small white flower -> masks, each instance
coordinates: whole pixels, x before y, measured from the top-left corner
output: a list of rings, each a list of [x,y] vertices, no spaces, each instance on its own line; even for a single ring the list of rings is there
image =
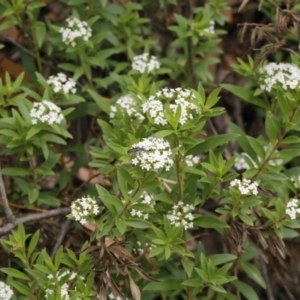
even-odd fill
[[[55,76],[53,75],[48,78],[47,83],[52,86],[55,93],[62,92],[65,94],[73,93],[74,95],[76,92],[76,87],[75,89],[76,83],[73,79],[69,78],[63,73],[59,73]]]
[[[214,20],[210,20],[209,25],[210,23],[210,26],[201,31],[199,35],[202,36],[206,34],[211,34],[211,35],[215,34],[215,22]]]
[[[294,64],[288,63],[278,63],[271,62],[262,67],[258,72],[260,75],[261,84],[260,85],[261,90],[268,91],[266,92],[271,92],[272,89],[278,85],[285,90],[298,88],[300,83],[300,71],[299,67]]]
[[[199,115],[200,111],[192,101],[195,97],[191,90],[179,88],[173,89],[163,88],[154,95],[149,97],[147,101],[142,106],[142,108],[144,113],[148,112],[150,117],[156,125],[167,125],[167,121],[164,115],[164,105],[169,105],[174,115],[175,115],[179,106],[181,112],[179,121],[180,125],[185,124],[189,120],[193,119],[195,116]]]
[[[127,113],[130,117],[138,119],[138,120],[142,121],[146,118],[138,111],[138,107],[136,102],[131,95],[128,94],[119,98],[116,102],[116,105],[112,105],[110,111],[110,118],[114,118],[117,111],[117,106],[118,106]]]
[[[54,277],[52,274],[48,274],[48,278],[53,280],[49,280],[47,287],[45,290],[45,299],[48,300],[49,298],[53,299],[53,296],[50,295],[55,295],[58,299],[62,299],[66,300],[70,299],[69,290],[69,284],[70,283],[66,282],[62,284],[61,280],[63,280],[67,279],[72,282],[78,275],[74,272],[67,269],[68,270],[62,270],[62,269],[57,271],[57,272]],[[59,285],[59,289],[57,286],[57,281]],[[81,298],[77,298],[77,300],[81,300]],[[82,279],[82,276],[78,277]]]
[[[6,282],[0,281],[0,300],[10,300],[14,294],[13,291],[10,286],[5,283]]]
[[[247,153],[243,152],[235,158],[234,167],[238,170],[248,170],[250,167],[246,161],[245,158],[246,157],[252,162],[255,167],[256,164],[250,157]]]
[[[292,181],[296,189],[300,189],[300,175],[296,176],[291,177],[291,181]]]
[[[200,157],[198,156],[188,155],[187,157],[186,155],[185,161],[186,165],[190,167],[194,167],[192,166],[199,164],[200,160]]]
[[[169,218],[170,223],[176,227],[183,226],[185,230],[192,229],[194,226],[193,222],[194,218],[193,214],[192,213],[194,209],[193,205],[184,204],[181,200],[180,202],[179,200],[178,205],[173,205],[172,211],[170,211],[167,215],[168,220]]]
[[[300,209],[298,208],[299,200],[294,198],[295,199],[291,199],[286,205],[286,214],[293,220],[295,220],[297,218],[297,214],[299,214],[300,213]]]
[[[149,137],[150,138],[145,138],[141,141],[133,145],[132,144],[132,149],[137,148],[143,150],[136,154],[135,158],[131,160],[133,165],[140,165],[141,168],[146,170],[155,169],[153,170],[164,169],[168,172],[173,164],[172,154],[169,142],[168,142],[161,138]]]
[[[238,179],[235,179],[230,182],[230,186],[235,187],[237,187],[241,194],[244,195],[257,195],[258,193],[258,183],[256,182],[251,182],[251,181],[247,179],[243,179],[242,181]]]
[[[30,111],[30,115],[32,124],[37,124],[38,122],[39,121],[43,123],[47,123],[47,124],[51,125],[55,123],[60,124],[64,119],[64,117],[61,112],[61,108],[57,106],[51,102],[47,100],[43,100],[42,102],[36,102],[34,103],[32,108]]]
[[[149,195],[147,192],[143,192],[143,193],[140,198],[138,203],[140,203],[148,205],[152,208],[154,208],[155,202],[153,199],[153,196]],[[135,209],[135,204],[132,205],[132,209],[131,209],[130,213],[132,217],[136,216],[145,220],[146,220],[149,218],[149,214],[139,210]],[[131,190],[128,194],[130,195],[132,192]]]
[[[99,208],[95,200],[88,196],[87,197],[83,197],[72,202],[71,207],[71,214],[75,219],[77,221],[83,224],[87,223],[89,219],[93,219],[99,212]]]
[[[85,41],[88,41],[92,35],[92,31],[91,29],[85,21],[81,21],[75,17],[72,16],[65,20],[67,21],[68,27],[64,28],[60,28],[59,32],[62,34],[62,40],[65,44],[70,45],[74,48],[76,46],[77,42],[76,43],[77,38],[81,38]]]
[[[133,59],[132,64],[132,69],[137,71],[140,73],[146,73],[144,72],[150,73],[156,69],[158,69],[160,68],[160,64],[156,57],[154,56],[149,55],[149,53],[143,53],[145,54],[135,56]]]

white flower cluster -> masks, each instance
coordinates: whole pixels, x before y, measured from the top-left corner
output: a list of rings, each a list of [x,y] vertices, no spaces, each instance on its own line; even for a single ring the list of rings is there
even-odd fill
[[[14,294],[13,291],[10,286],[5,283],[6,282],[0,281],[0,300],[10,300]]]
[[[59,270],[56,275],[55,277],[51,274],[47,276],[49,280],[49,284],[46,290],[45,291],[45,299],[53,299],[53,295],[60,299],[68,300],[70,299],[69,290],[69,285],[68,283],[64,283],[60,286],[60,290],[57,289],[56,282],[60,282],[60,281],[63,277],[65,281],[66,276],[70,282],[72,280],[78,277],[76,273],[69,270]],[[81,280],[85,280],[83,276],[80,276]],[[77,298],[77,300],[81,300],[83,298]],[[57,292],[58,293],[60,294],[58,296]]]
[[[36,102],[34,103],[32,108],[30,111],[30,115],[32,124],[37,124],[38,122],[39,121],[43,123],[47,123],[47,124],[51,125],[55,123],[59,124],[60,123],[64,120],[64,117],[61,112],[61,108],[51,102],[47,100],[43,100],[42,102]]]
[[[142,245],[140,241],[137,241],[138,248],[133,248],[132,250],[134,254],[136,254],[141,255],[145,253],[145,248],[147,253],[150,252],[151,252],[152,249],[156,247],[154,244],[145,243],[144,247],[142,247]]]
[[[295,176],[291,177],[291,181],[293,182],[294,186],[296,189],[300,189],[300,174],[299,176]]]
[[[169,218],[170,223],[176,227],[183,226],[185,230],[194,228],[194,222],[193,224],[194,217],[192,213],[194,209],[194,205],[187,205],[189,204],[184,205],[183,201],[179,201],[177,205],[172,206],[172,210],[167,216],[168,220]]]
[[[278,63],[271,62],[262,67],[258,72],[261,76],[260,81],[261,79],[260,89],[266,91],[270,93],[274,86],[279,85],[285,90],[290,89],[294,89],[300,86],[300,69],[295,64],[287,63],[282,63],[276,64]]]
[[[206,33],[211,34],[211,35],[215,34],[215,22],[214,20],[210,20],[210,26],[204,29],[203,32]],[[200,32],[200,36],[202,36],[205,34],[201,33]]]
[[[256,163],[247,153],[244,152],[240,154],[235,158],[234,167],[238,170],[247,170],[251,168],[245,159],[245,157],[247,157],[249,161],[250,160],[255,168],[259,167],[258,166]],[[283,162],[283,160],[279,158],[271,158],[268,162],[268,164],[275,167],[278,166],[282,166]],[[276,150],[274,153],[273,157],[279,154],[279,151]],[[260,157],[258,157],[258,161],[260,162],[262,161]],[[264,147],[266,151],[267,148],[268,147]]]
[[[258,183],[256,182],[252,182],[248,179],[243,179],[242,181],[238,179],[235,179],[230,182],[230,186],[235,187],[237,187],[241,194],[244,195],[257,195],[258,193]]]
[[[114,118],[117,111],[117,106],[119,106],[122,110],[126,111],[129,116],[133,118],[135,118],[141,121],[143,121],[145,118],[142,114],[138,112],[137,108],[137,104],[136,102],[131,95],[128,94],[119,98],[116,102],[116,105],[112,105],[110,111],[110,118]]]
[[[79,223],[83,224],[87,223],[89,219],[93,219],[99,212],[99,207],[96,202],[96,200],[95,200],[88,196],[89,197],[83,197],[78,199],[71,204],[71,214],[75,219],[75,220],[81,222]]]
[[[133,59],[132,64],[132,69],[137,71],[140,73],[145,73],[145,72],[149,73],[156,69],[158,69],[160,68],[160,64],[156,57],[151,55],[148,54],[150,53],[143,53],[145,54],[135,56]]]
[[[200,160],[200,157],[198,156],[188,155],[187,157],[186,155],[185,162],[188,167],[192,167],[197,164],[199,164]]]
[[[53,75],[48,78],[47,83],[52,86],[55,93],[57,93],[61,91],[65,94],[73,93],[74,95],[76,92],[76,87],[75,89],[76,83],[73,79],[69,78],[63,73],[59,72],[56,76]]]
[[[186,123],[189,120],[193,119],[195,114],[196,115],[200,113],[200,111],[192,101],[195,97],[191,90],[179,88],[175,89],[163,88],[154,95],[149,97],[146,103],[143,104],[142,107],[144,113],[149,112],[150,116],[153,120],[155,124],[160,125],[167,125],[167,121],[164,115],[164,103],[168,103],[174,115],[175,115],[178,107],[182,108],[181,109],[181,114],[179,122],[182,125]]]
[[[139,151],[134,154],[132,160],[132,165],[140,165],[141,168],[150,171],[148,170],[152,169],[156,170],[164,168],[168,172],[173,164],[172,154],[169,142],[164,140],[163,138],[159,138],[153,137],[145,138],[136,144],[132,145],[132,149],[139,149]]]
[[[296,219],[296,215],[300,213],[300,208],[298,208],[298,206],[299,200],[297,199],[292,199],[287,203],[286,208],[286,214],[289,215],[290,218],[294,220]]]
[[[246,162],[245,157],[246,157],[252,162],[255,167],[256,165],[256,164],[252,159],[247,153],[244,152],[235,157],[234,165],[235,169],[240,171],[241,170],[248,170],[250,167],[248,163]]]
[[[151,206],[149,207],[154,208],[155,204],[155,201],[153,200],[153,196],[148,194],[147,192],[143,192],[142,196],[141,197],[142,200],[139,203],[145,204]],[[134,206],[136,205],[133,205],[133,207],[130,212],[131,216],[133,217],[138,216],[136,217],[142,218],[145,220],[147,220],[149,218],[149,214],[148,213],[144,213],[143,211],[135,209]]]
[[[66,20],[68,27],[64,28],[60,28],[59,32],[62,34],[62,40],[65,44],[70,45],[73,47],[77,46],[76,45],[76,39],[81,37],[84,41],[88,41],[89,39],[92,35],[92,31],[90,27],[88,25],[86,21],[81,21],[77,18],[72,16],[67,19]]]

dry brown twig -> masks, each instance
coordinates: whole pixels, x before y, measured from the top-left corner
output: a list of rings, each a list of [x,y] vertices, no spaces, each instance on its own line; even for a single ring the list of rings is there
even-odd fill
[[[1,169],[1,165],[0,168],[0,192],[5,215],[9,223],[0,228],[0,236],[4,235],[8,233],[13,229],[20,223],[24,223],[33,221],[37,221],[43,219],[61,215],[66,215],[72,211],[69,207],[66,207],[55,209],[40,213],[26,215],[18,218],[15,217],[9,205],[9,204],[6,193],[3,179]]]

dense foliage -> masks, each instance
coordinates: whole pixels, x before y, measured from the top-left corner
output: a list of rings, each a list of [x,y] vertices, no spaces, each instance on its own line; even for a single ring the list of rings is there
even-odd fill
[[[288,252],[285,243],[298,237],[299,217],[300,168],[298,164],[300,155],[300,65],[297,41],[300,34],[299,4],[286,1],[241,1],[240,12],[251,6],[261,23],[244,23],[240,28],[240,37],[251,44],[246,54],[234,61],[231,71],[221,80],[217,80],[216,68],[222,64],[222,45],[229,35],[226,30],[231,8],[225,0],[212,0],[202,4],[172,0],[147,1],[67,0],[44,2],[37,0],[2,0],[0,6],[3,16],[0,32],[4,54],[10,42],[14,47],[24,71],[15,77],[8,71],[0,82],[0,151],[1,159],[0,188],[3,207],[3,225],[0,229],[2,250],[1,266],[0,299],[47,299],[51,300],[106,299],[219,299],[287,299],[284,294],[299,296],[299,292],[286,284],[274,286],[272,282],[273,261],[284,264]],[[257,135],[251,135],[233,111],[243,103],[263,123]],[[15,39],[6,35],[13,27],[21,38]],[[233,75],[240,80],[229,80]]]

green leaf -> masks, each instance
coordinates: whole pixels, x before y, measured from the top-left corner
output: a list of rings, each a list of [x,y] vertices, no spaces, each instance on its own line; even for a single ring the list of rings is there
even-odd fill
[[[122,235],[124,234],[127,228],[127,224],[123,217],[119,218],[117,217],[115,221],[116,226],[119,231]]]
[[[266,132],[272,144],[275,144],[278,140],[280,136],[281,132],[281,128],[279,120],[269,111],[268,110],[266,117],[265,124],[266,128]]]
[[[229,126],[232,131],[237,134],[239,134],[239,135],[236,139],[239,144],[245,153],[246,152],[252,159],[256,159],[257,158],[257,154],[253,149],[250,144],[246,134],[244,132],[240,127],[233,123],[229,122]]]
[[[102,187],[98,185],[96,185],[96,188],[101,200],[111,213],[114,215],[117,213],[117,208],[121,208],[123,205],[120,199],[115,196],[111,195],[107,190]]]
[[[26,140],[28,140],[32,137],[38,134],[42,129],[38,126],[32,126],[29,130],[26,135]]]
[[[201,289],[202,285],[203,287],[203,281],[201,279],[195,278],[191,278],[193,279],[189,279],[185,280],[181,283],[182,285],[187,286],[196,287]]]
[[[28,190],[28,195],[29,203],[31,204],[37,200],[39,195],[39,190],[35,188],[31,188],[33,189]]]
[[[46,31],[45,23],[43,22],[34,22],[32,25],[34,36],[38,46],[38,48],[42,48],[41,47],[45,39]]]
[[[107,147],[108,147],[116,153],[122,156],[127,156],[128,154],[126,150],[119,144],[112,142],[107,142]]]
[[[172,290],[172,291],[181,289],[180,288],[180,285],[178,281],[172,278],[163,279],[163,280],[159,282],[152,282],[146,285],[143,289],[145,291],[167,291]]]
[[[10,268],[1,268],[1,271],[15,278],[17,278],[25,280],[30,281],[30,279],[27,275],[20,271],[16,269]]]
[[[131,176],[130,173],[126,170],[120,166],[117,166],[117,179],[119,188],[121,192],[121,193],[126,200],[128,195],[127,178],[129,178],[130,180]]]
[[[300,149],[294,148],[290,149],[285,149],[280,151],[280,157],[281,159],[285,159],[290,160],[295,157],[300,156]]]
[[[218,218],[214,216],[210,216],[206,215],[205,216],[201,216],[199,217],[194,220],[194,224],[200,227],[201,228],[211,228],[215,229],[230,228],[230,226]]]
[[[249,143],[256,154],[256,157],[254,157],[255,162],[257,159],[257,155],[262,158],[264,158],[265,154],[265,151],[263,147],[260,142],[256,139],[252,137],[248,136],[247,137],[247,141],[248,139]]]
[[[204,152],[209,151],[209,150],[221,145],[228,143],[230,140],[234,139],[240,135],[237,134],[221,134],[217,136],[208,137],[206,140],[202,141],[198,144],[187,151],[186,155],[203,153]]]
[[[258,269],[251,263],[243,261],[240,261],[240,264],[247,275],[254,281],[259,284],[262,288],[266,289],[266,283],[264,279]]]
[[[12,168],[5,168],[1,170],[3,171],[1,171],[3,175],[12,176],[24,176],[31,175],[31,171],[30,170],[14,167],[10,167]]]
[[[110,106],[108,102],[105,99],[95,92],[89,89],[87,90],[90,95],[94,101],[95,101],[99,108],[103,110],[106,114],[109,114],[110,110]]]
[[[9,282],[10,285],[20,292],[20,293],[29,297],[29,299],[35,299],[36,297],[32,292],[30,288],[19,282],[14,280],[13,280]]]
[[[253,226],[254,225],[252,220],[250,216],[240,213],[239,212],[238,216],[244,223],[250,226]]]
[[[293,135],[285,137],[283,141],[282,140],[282,144],[299,144],[300,142],[300,138],[296,136],[291,136]]]
[[[209,256],[209,260],[210,258],[211,260],[214,264],[216,266],[220,264],[222,264],[236,259],[237,257],[236,255],[230,254],[217,254]]]
[[[218,98],[219,91],[220,93],[221,88],[216,88],[218,89],[213,90],[211,94],[208,97],[205,104],[205,109],[208,109],[212,107],[217,103],[220,98],[219,96]]]
[[[149,228],[151,227],[151,223],[144,220],[138,219],[137,219],[130,218],[126,220],[127,225],[131,227],[136,228],[142,229]]]
[[[154,248],[153,248],[150,253],[149,256],[149,257],[153,257],[158,255],[164,251],[165,247],[163,246],[158,246]]]
[[[28,252],[27,252],[28,257],[30,257],[36,247],[37,244],[39,239],[40,232],[38,229],[31,238],[28,248]]]
[[[192,260],[185,259],[181,259],[181,262],[188,277],[190,277],[193,271],[194,266],[194,262],[190,261]]]
[[[156,134],[156,137],[161,138],[163,138],[170,135],[174,133],[174,131],[172,130],[160,130],[162,131],[158,131]]]
[[[252,287],[251,287],[247,284],[240,281],[233,281],[232,283],[246,299],[251,300],[259,300],[259,299],[256,293]]]
[[[254,96],[254,92],[245,87],[239,87],[235,85],[229,84],[221,84],[220,86],[225,89],[231,92],[235,95],[244,100],[247,102],[254,104],[263,108],[267,110],[268,106],[261,98],[257,97]]]
[[[289,179],[288,177],[281,173],[268,172],[264,172],[262,176],[265,178],[266,178],[277,181],[284,181]]]

